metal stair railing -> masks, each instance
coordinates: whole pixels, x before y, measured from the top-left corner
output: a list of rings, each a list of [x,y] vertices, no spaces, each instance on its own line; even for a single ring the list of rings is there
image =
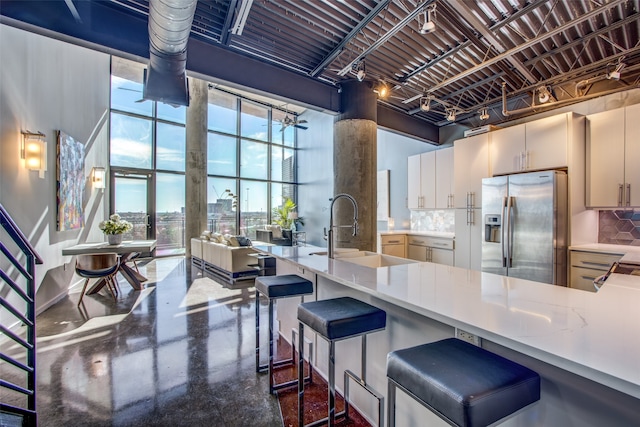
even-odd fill
[[[15,357],[4,352],[11,346],[3,344],[0,354],[0,359],[13,367],[24,376],[24,381],[19,384],[0,378],[0,392],[6,396],[8,390],[26,397],[26,406],[18,404],[9,404],[5,402],[0,402],[0,412],[13,417],[21,417],[23,426],[37,426],[36,397],[36,318],[35,296],[36,288],[35,265],[43,263],[42,259],[2,205],[0,203],[0,224],[4,229],[13,243],[24,256],[24,261],[20,261],[21,255],[14,256],[4,243],[0,240],[0,250],[5,260],[9,260],[9,268],[14,267],[16,278],[12,278],[4,269],[0,267],[0,278],[8,287],[6,295],[0,295],[0,304],[7,313],[6,319],[0,326],[0,332],[20,347],[26,356],[24,363]],[[18,322],[26,326],[26,333],[24,338],[11,330],[9,326]],[[24,301],[24,307],[20,309],[9,303],[9,295],[15,300]],[[26,281],[23,289],[18,282],[22,280]]]

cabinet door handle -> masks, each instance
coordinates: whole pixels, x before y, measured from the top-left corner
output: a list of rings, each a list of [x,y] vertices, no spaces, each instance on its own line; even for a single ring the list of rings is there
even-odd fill
[[[623,194],[623,184],[619,184],[618,193],[618,206],[622,206]]]
[[[588,261],[581,261],[581,264],[597,266],[606,267],[604,268],[608,268],[612,265],[609,263],[603,263]]]
[[[631,197],[630,183],[627,183],[626,187],[627,187],[626,205],[626,206],[630,206],[631,204],[630,196]]]
[[[524,170],[528,170],[529,168],[529,158],[530,154],[529,151],[525,151],[525,165]]]

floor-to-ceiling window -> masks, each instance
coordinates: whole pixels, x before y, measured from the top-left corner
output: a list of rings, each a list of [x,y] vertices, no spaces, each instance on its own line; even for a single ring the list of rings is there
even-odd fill
[[[287,198],[296,201],[295,148],[295,127],[282,125],[289,119],[294,119],[295,115],[285,109],[276,107],[212,87],[209,92],[208,121],[208,214],[210,230],[226,234],[241,234],[255,239],[255,230],[271,222],[272,209],[281,206]]]
[[[110,168],[111,184],[110,212],[115,212],[134,224],[134,229],[124,238],[157,239],[158,254],[184,253],[185,239],[184,235],[186,119],[186,107],[174,107],[158,102],[142,101],[144,65],[115,57],[112,62],[110,128]],[[262,101],[252,100],[229,91],[211,87],[208,102],[207,195],[209,229],[223,234],[242,235],[255,239],[255,230],[270,222],[272,209],[280,206],[288,198],[296,200],[295,156],[296,152],[295,127],[284,124],[295,118],[295,114]]]
[[[186,107],[174,107],[162,103],[142,100],[144,65],[113,57],[112,63],[110,128],[111,210],[134,224],[133,230],[124,238],[145,239],[156,239],[158,254],[184,253],[185,160],[186,136],[185,128]]]

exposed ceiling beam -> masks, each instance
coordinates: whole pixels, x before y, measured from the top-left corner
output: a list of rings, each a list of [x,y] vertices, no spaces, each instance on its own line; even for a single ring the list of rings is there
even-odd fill
[[[221,35],[221,41],[220,39],[221,44],[227,46],[229,43],[230,38],[231,26],[236,11],[237,5],[238,0],[231,0],[222,30]]]
[[[347,35],[321,62],[318,66],[311,71],[310,76],[315,77],[320,73],[341,54],[345,46],[367,25],[385,8],[387,7],[391,0],[381,0],[374,9],[371,10],[369,14],[352,29]]]
[[[476,66],[470,68],[449,79],[436,84],[430,88],[430,91],[436,91],[463,78],[467,77],[481,70],[504,60],[513,55],[572,28],[579,24],[592,18],[608,10],[618,6],[627,0],[614,0],[603,5],[556,28],[527,41],[511,49]]]
[[[64,0],[66,5],[68,8],[70,12],[76,21],[76,22],[80,22],[82,21],[78,12],[73,2],[73,0]]]
[[[344,76],[352,69],[353,65],[357,63],[368,55],[376,50],[385,43],[410,22],[425,8],[436,0],[426,0],[418,6],[401,21],[393,27],[385,34],[354,59],[346,66],[337,73],[341,76]]]
[[[467,41],[446,52],[446,53],[427,62],[417,68],[410,73],[400,79],[400,81],[405,82],[419,73],[445,59],[459,51],[468,47],[471,42]],[[533,1],[515,13],[511,15],[506,19],[498,23],[489,29],[494,32],[508,24],[525,15],[545,3],[541,1]]]
[[[488,43],[500,53],[503,53],[506,49],[500,40],[494,35],[492,31],[487,29],[481,21],[473,14],[471,12],[461,0],[447,0],[451,6],[451,9],[469,23],[474,30],[481,34]],[[510,56],[507,61],[516,68],[529,83],[535,83],[537,79],[517,58]]]

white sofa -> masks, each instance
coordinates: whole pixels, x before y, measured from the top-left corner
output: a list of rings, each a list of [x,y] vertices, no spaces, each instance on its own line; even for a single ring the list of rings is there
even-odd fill
[[[259,274],[259,270],[256,266],[257,262],[257,258],[250,255],[257,253],[253,248],[248,246],[242,247],[231,246],[222,243],[218,243],[202,238],[191,238],[191,248],[192,264],[203,270],[225,279],[232,283],[241,280],[253,279]]]

